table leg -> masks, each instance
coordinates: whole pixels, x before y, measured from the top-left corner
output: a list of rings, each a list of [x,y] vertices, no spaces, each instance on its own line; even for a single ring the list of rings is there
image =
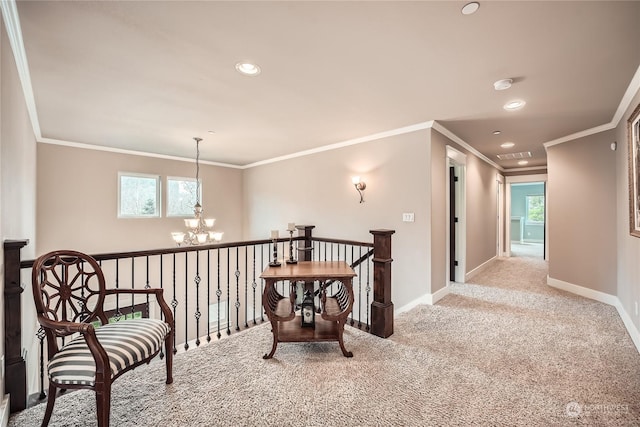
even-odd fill
[[[338,341],[344,357],[353,357],[353,353],[351,351],[347,351],[344,345],[343,338],[343,333],[345,324],[345,320],[341,320],[339,321],[338,322]]]
[[[266,354],[263,355],[263,359],[268,359],[272,358],[276,350],[278,341],[278,322],[277,320],[275,321],[271,321],[272,326],[273,340],[272,348],[269,354],[264,353]]]

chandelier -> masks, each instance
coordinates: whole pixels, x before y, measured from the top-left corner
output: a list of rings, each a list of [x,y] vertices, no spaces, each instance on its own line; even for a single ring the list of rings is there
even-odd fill
[[[224,232],[217,232],[212,230],[215,222],[215,218],[204,218],[203,208],[200,203],[199,159],[199,144],[203,138],[193,137],[196,142],[196,202],[194,206],[194,218],[188,218],[184,220],[188,232],[172,232],[171,234],[174,241],[179,247],[181,244],[194,245],[209,244],[221,241]]]

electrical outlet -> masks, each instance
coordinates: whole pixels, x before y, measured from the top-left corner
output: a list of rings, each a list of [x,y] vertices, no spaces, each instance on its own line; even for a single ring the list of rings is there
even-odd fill
[[[403,222],[414,222],[414,213],[403,213],[403,214],[402,218]]]

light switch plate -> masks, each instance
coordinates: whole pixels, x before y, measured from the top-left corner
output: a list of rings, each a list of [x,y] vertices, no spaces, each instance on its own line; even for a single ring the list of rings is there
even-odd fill
[[[414,213],[403,213],[403,222],[414,222]]]

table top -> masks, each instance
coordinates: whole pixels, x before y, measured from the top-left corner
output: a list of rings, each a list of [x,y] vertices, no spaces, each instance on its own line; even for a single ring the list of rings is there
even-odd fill
[[[357,275],[354,271],[345,261],[300,261],[296,264],[287,264],[283,262],[281,266],[274,267],[268,266],[263,272],[260,277],[264,279],[285,280],[293,278],[302,280],[316,278],[329,279],[336,278],[334,279],[353,277]]]

